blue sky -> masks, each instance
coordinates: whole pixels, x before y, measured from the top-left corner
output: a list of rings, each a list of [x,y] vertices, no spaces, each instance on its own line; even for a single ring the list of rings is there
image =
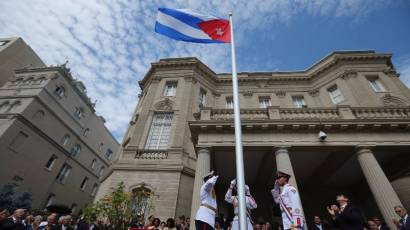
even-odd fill
[[[238,71],[259,71],[304,70],[331,52],[337,50],[358,50],[373,49],[379,52],[392,53],[394,65],[401,74],[401,79],[410,87],[410,0],[257,0],[247,1],[233,0],[229,1],[215,0],[198,1],[192,0],[61,0],[57,1],[45,0],[14,0],[12,1],[0,1],[0,37],[22,37],[39,55],[48,64],[61,64],[67,60],[74,76],[84,82],[93,101],[97,99],[96,112],[105,117],[107,126],[120,142],[138,100],[137,96],[140,90],[137,83],[149,69],[150,64],[162,58],[173,57],[196,56],[216,72],[230,72],[230,51],[228,45],[202,45],[177,42],[154,33],[153,28],[158,7],[186,8],[223,17],[232,11],[234,15]]]

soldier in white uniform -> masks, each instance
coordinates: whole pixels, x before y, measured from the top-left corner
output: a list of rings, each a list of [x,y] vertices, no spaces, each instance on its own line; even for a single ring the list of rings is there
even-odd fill
[[[282,213],[282,218],[283,226],[285,230],[289,229],[293,230],[294,229],[304,229],[305,220],[302,212],[302,208],[299,197],[298,192],[292,185],[288,184],[290,175],[278,170],[277,175],[275,182],[275,187],[271,190],[273,197],[274,201],[279,205]],[[280,187],[283,187],[281,192]]]
[[[201,204],[196,214],[195,221],[195,225],[197,230],[210,230],[214,229],[215,222],[215,218],[217,210],[216,196],[214,188],[215,183],[217,182],[218,176],[214,175],[214,171],[212,171],[203,178],[204,183],[201,187],[200,192],[200,198]]]
[[[239,201],[237,196],[236,181],[237,180],[232,180],[229,188],[225,196],[225,201],[232,204],[234,207],[234,212],[235,216],[232,223],[232,230],[239,230]],[[245,195],[246,195],[245,199],[247,214],[247,229],[249,230],[253,230],[253,227],[251,219],[251,214],[250,210],[253,209],[257,208],[257,205],[253,197],[251,196],[249,186],[245,185]]]

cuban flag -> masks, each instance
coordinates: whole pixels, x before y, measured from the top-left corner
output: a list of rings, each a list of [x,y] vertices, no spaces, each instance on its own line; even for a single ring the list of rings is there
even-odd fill
[[[212,16],[204,15],[197,13],[187,9],[181,9],[159,8],[155,26],[155,32],[166,36],[176,40],[199,43],[230,43],[230,28],[228,20],[223,19]]]

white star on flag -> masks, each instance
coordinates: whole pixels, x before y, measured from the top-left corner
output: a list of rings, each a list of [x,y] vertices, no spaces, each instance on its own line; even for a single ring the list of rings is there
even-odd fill
[[[216,35],[221,36],[225,33],[224,32],[221,28],[217,27],[219,28],[216,28]]]

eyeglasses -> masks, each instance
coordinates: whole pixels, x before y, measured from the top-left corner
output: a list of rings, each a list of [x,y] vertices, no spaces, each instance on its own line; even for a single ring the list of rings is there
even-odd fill
[[[401,210],[395,210],[395,213],[401,213],[403,211]]]

